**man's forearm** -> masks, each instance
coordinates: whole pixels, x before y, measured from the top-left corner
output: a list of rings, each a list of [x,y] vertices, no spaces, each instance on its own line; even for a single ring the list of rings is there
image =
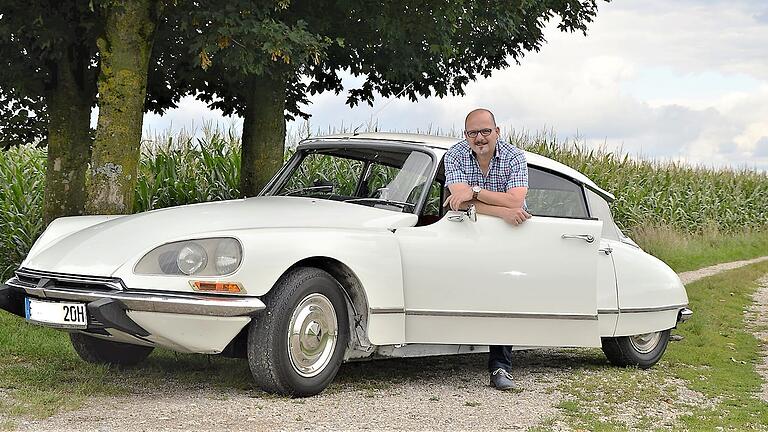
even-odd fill
[[[495,192],[483,189],[478,196],[479,201],[487,205],[504,207],[509,208],[523,208],[525,197],[525,193],[519,194],[521,196],[515,196],[509,193],[503,192]]]
[[[499,206],[488,204],[478,200],[471,200],[470,202],[466,203],[468,207],[470,205],[475,205],[475,208],[478,213],[498,217],[503,218],[505,213],[509,209],[504,206]]]

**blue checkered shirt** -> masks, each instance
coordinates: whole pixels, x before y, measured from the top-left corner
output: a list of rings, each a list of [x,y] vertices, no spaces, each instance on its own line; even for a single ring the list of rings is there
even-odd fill
[[[497,140],[495,154],[491,160],[487,177],[482,172],[478,162],[467,141],[463,139],[449,149],[444,158],[446,186],[455,183],[465,183],[471,186],[477,185],[484,189],[496,192],[503,192],[516,187],[528,187],[528,169],[524,152],[513,145]]]

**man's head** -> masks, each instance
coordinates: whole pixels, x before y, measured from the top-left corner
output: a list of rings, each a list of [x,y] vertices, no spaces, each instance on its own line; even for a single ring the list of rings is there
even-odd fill
[[[471,148],[478,156],[489,157],[494,154],[496,142],[498,140],[500,131],[496,124],[494,115],[488,109],[481,108],[470,111],[465,120],[465,137]]]

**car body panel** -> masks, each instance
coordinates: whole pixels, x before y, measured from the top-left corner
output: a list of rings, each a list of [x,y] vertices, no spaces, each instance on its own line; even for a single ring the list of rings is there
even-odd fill
[[[469,221],[455,222],[446,217],[431,225],[397,230],[396,234],[401,245],[406,303],[406,338],[409,343],[480,343],[555,346],[599,346],[596,298],[597,249],[602,223],[598,221],[560,218],[534,217],[522,225],[512,226],[496,217],[478,215],[476,223]],[[564,239],[562,235],[591,235],[596,241],[590,242],[580,239]],[[547,251],[547,260],[530,251],[535,249]]]
[[[662,328],[671,328],[676,325],[678,312],[688,305],[688,298],[684,287],[677,274],[662,261],[634,246],[620,242],[615,242],[612,253],[616,268],[617,282],[619,288],[618,303],[618,320],[615,335],[619,336],[652,332]]]
[[[227,236],[228,232],[256,228],[341,228],[388,228],[415,224],[416,215],[399,213],[363,206],[325,200],[293,197],[263,197],[174,207],[110,219],[71,233],[32,251],[24,262],[26,268],[66,274],[78,274],[98,276],[112,276],[116,269],[128,262],[139,259],[145,254],[159,245],[175,241],[216,236]]]
[[[251,322],[252,317],[218,317],[138,311],[127,311],[129,318],[148,331],[151,335],[145,338],[159,345],[181,352],[213,354],[219,354],[239,332],[244,327]]]
[[[618,317],[618,288],[617,284],[612,250],[615,242],[608,239],[602,238],[598,252],[597,265],[597,305],[600,333],[601,337],[609,337],[614,336]]]

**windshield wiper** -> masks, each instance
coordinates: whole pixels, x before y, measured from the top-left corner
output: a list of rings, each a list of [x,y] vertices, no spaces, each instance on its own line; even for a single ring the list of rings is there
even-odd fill
[[[408,202],[398,201],[380,198],[353,198],[351,199],[344,200],[344,202],[360,202],[365,203],[369,202],[375,204],[381,204],[394,205],[404,209],[407,207],[414,209],[416,205]]]
[[[311,186],[303,188],[293,190],[282,193],[278,196],[291,196],[305,192],[320,192],[333,193],[333,189],[334,189],[333,185],[320,185],[316,186]]]

